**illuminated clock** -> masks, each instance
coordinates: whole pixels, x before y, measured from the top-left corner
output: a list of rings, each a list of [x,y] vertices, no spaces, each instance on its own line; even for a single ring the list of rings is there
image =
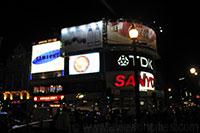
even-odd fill
[[[76,59],[74,62],[74,69],[78,72],[84,72],[88,69],[89,65],[89,59],[85,56],[80,56],[77,58]]]

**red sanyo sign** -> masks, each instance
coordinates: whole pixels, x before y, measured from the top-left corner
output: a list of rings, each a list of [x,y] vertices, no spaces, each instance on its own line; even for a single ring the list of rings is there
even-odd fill
[[[154,82],[154,78],[153,74],[149,73],[150,72],[145,72],[141,71],[140,73],[139,80],[139,87],[140,91],[155,90]],[[133,74],[126,75],[124,74],[119,74],[115,76],[114,86],[116,87],[120,87],[121,89],[129,87],[133,87],[134,88],[136,84],[135,79],[135,75]]]

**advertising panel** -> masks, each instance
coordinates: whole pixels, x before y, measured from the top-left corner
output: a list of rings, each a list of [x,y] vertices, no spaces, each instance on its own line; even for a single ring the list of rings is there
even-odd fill
[[[140,83],[139,86],[140,91],[146,91],[151,90],[151,91],[155,90],[154,79],[154,75],[148,72],[141,71],[140,73],[140,77],[139,82]]]
[[[64,41],[65,49],[66,51],[70,50],[70,52],[74,52],[74,51],[90,49],[102,47],[102,32],[103,22],[101,21],[97,21],[99,22],[94,22],[89,24],[78,26],[66,28],[63,28],[61,31],[61,39],[63,43]]]
[[[34,86],[33,89],[33,93],[36,94],[41,93],[45,94],[52,93],[58,93],[63,91],[63,86],[61,85],[52,85],[48,86]]]
[[[55,95],[51,96],[34,96],[34,102],[45,102],[54,101],[63,100],[64,96],[65,95]]]
[[[154,70],[154,62],[151,57],[144,55],[136,55],[132,52],[126,51],[111,51],[113,52],[108,52],[106,55],[106,70],[109,71],[133,71],[135,68],[136,65],[140,70],[150,71],[150,72]]]
[[[100,71],[100,57],[99,52],[95,52],[93,53],[86,54],[74,55],[69,57],[69,75],[88,74],[86,73],[96,73]]]
[[[120,72],[108,72],[106,73],[106,77],[107,87],[110,88],[121,90],[134,90],[135,84],[136,84],[135,81],[135,75],[133,71],[122,71]]]
[[[53,71],[57,71],[64,70],[64,58],[59,55],[61,55],[60,50],[61,46],[61,42],[59,41],[55,41],[57,42],[52,42],[44,44],[34,45],[32,48],[32,53],[31,70],[31,74],[47,72]]]
[[[136,77],[134,71],[123,71],[119,72],[107,72],[106,76],[107,86],[109,88],[110,88],[122,91],[125,90],[134,90],[134,89],[136,85],[136,81],[138,78],[139,82],[139,89],[140,91],[144,91],[155,90],[154,81],[154,77],[152,73],[142,71],[140,72],[140,76]]]
[[[150,28],[141,24],[136,23],[132,23],[124,21],[125,22],[108,22],[107,27],[107,43],[110,44],[124,44],[124,45],[128,44],[132,44],[132,41],[130,37],[129,36],[129,30],[133,27],[138,30],[139,36],[138,34],[137,42],[145,44],[146,42],[146,47],[148,47],[152,49],[156,50],[156,35],[154,31]]]

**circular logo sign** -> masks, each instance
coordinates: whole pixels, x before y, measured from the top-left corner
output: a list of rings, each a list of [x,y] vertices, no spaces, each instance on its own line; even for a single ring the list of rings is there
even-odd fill
[[[74,69],[78,72],[84,72],[88,69],[89,65],[89,59],[88,58],[84,56],[81,56],[77,58],[76,59],[74,63]]]
[[[121,55],[118,59],[117,63],[118,61],[118,65],[123,66],[127,66],[129,64],[129,60],[128,59],[125,55]]]

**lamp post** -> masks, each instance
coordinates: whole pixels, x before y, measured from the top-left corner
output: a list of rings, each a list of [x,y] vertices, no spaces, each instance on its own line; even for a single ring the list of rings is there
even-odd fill
[[[137,60],[135,60],[135,65],[136,63],[134,71],[136,79],[135,77],[135,84],[136,82],[135,89],[135,106],[136,118],[136,122],[139,123],[140,123],[140,101],[139,86],[139,75],[138,64],[139,64]],[[134,24],[129,28],[129,36],[132,40],[133,51],[135,55],[136,53],[137,55],[137,38],[139,34],[137,29],[135,29]]]

